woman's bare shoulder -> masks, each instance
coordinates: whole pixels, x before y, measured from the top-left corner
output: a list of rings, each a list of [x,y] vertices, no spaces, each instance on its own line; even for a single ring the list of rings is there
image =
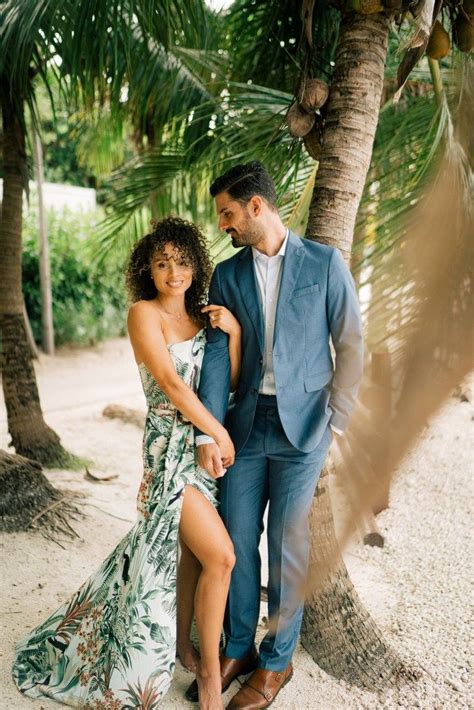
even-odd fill
[[[129,318],[130,316],[135,317],[142,315],[149,315],[154,314],[156,318],[160,318],[160,313],[158,309],[153,301],[143,300],[139,300],[130,305],[128,312]]]
[[[143,321],[148,322],[152,320],[156,323],[162,323],[161,315],[157,307],[152,301],[141,300],[134,303],[129,307],[128,314],[128,325],[137,325]]]

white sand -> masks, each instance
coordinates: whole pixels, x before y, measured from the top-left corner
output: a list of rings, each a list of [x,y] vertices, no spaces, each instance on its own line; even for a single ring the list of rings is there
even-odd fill
[[[393,485],[391,507],[377,518],[386,541],[384,550],[355,545],[344,555],[360,596],[395,648],[425,669],[422,680],[378,696],[347,685],[325,674],[301,648],[295,656],[295,676],[272,706],[275,710],[294,709],[336,710],[350,708],[457,708],[473,706],[469,670],[470,665],[468,619],[471,526],[469,516],[470,481],[472,472],[472,405],[452,398],[431,423],[409,458],[405,461]],[[118,339],[89,350],[63,350],[54,359],[43,358],[37,367],[42,404],[48,422],[60,435],[65,447],[81,456],[93,459],[96,467],[120,476],[107,484],[85,481],[83,472],[51,471],[47,475],[57,486],[85,493],[87,518],[74,524],[82,539],[64,542],[64,549],[36,534],[3,535],[0,539],[3,566],[1,612],[2,622],[0,707],[10,710],[59,707],[56,703],[31,701],[19,694],[9,676],[14,643],[68,597],[96,567],[131,526],[135,517],[135,496],[141,475],[141,433],[135,426],[102,418],[102,407],[112,402],[134,407],[143,407],[139,378],[127,340]],[[171,690],[162,705],[164,709],[193,707],[181,697],[192,676],[179,667]],[[6,448],[7,439],[5,405],[0,400],[0,446]],[[226,695],[226,701],[239,687],[235,682]]]

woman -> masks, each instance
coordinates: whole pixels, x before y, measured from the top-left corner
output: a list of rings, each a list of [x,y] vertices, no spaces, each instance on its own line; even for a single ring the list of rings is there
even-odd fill
[[[203,236],[194,225],[171,217],[158,223],[152,233],[142,238],[133,251],[127,273],[127,284],[133,303],[129,312],[128,327],[148,406],[143,443],[144,473],[138,496],[139,520],[97,571],[72,598],[17,646],[13,675],[20,690],[31,697],[48,697],[66,704],[91,709],[156,708],[172,681],[176,649],[186,667],[195,667],[197,659],[188,637],[194,614],[201,648],[197,675],[200,705],[203,710],[220,710],[222,706],[218,651],[228,586],[234,561],[232,544],[216,510],[216,481],[195,465],[193,424],[214,438],[220,448],[223,466],[233,463],[234,447],[224,427],[203,406],[196,394],[205,340],[204,313],[210,313],[210,325],[228,332],[232,384],[235,389],[240,369],[240,325],[226,308],[213,305],[202,307],[211,269]],[[182,551],[177,571],[178,538]],[[223,474],[223,467],[215,472],[215,479]],[[178,629],[176,635],[176,606],[178,610]]]

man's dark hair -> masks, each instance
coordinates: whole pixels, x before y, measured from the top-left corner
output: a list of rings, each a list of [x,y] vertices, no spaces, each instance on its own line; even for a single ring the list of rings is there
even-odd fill
[[[215,197],[219,194],[226,192],[235,200],[245,204],[254,196],[258,195],[264,199],[272,209],[276,209],[277,196],[273,181],[263,164],[259,161],[254,161],[244,164],[238,164],[216,179],[212,184],[210,188],[211,197]]]

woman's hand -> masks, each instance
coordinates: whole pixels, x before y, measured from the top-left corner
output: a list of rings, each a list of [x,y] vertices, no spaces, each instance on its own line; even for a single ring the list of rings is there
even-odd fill
[[[226,429],[223,427],[222,432],[216,439],[216,443],[219,448],[222,463],[225,468],[229,468],[234,463],[235,457],[235,449],[232,441]]]
[[[233,444],[227,431],[223,427],[221,434],[215,437],[215,443],[201,444],[197,445],[197,456],[199,465],[212,477],[215,479],[222,477],[225,473],[228,467],[234,463],[235,456],[235,452]]]
[[[241,327],[238,321],[232,313],[228,309],[223,306],[215,305],[209,305],[202,308],[201,312],[209,314],[211,328],[220,328],[221,330],[229,335],[240,335]]]
[[[210,443],[206,444],[201,444],[197,446],[197,457],[199,466],[205,470],[208,474],[210,476],[215,479],[222,477],[225,473],[226,469],[223,465],[221,458],[220,450],[216,443]]]

